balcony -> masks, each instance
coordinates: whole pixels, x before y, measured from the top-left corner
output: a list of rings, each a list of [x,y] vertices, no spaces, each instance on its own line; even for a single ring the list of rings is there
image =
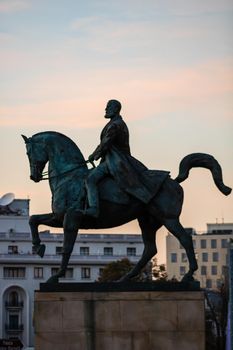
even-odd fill
[[[5,307],[9,309],[11,308],[14,309],[18,309],[23,308],[24,304],[23,301],[17,302],[13,302],[15,303],[11,302],[5,301]]]
[[[30,254],[0,254],[0,259],[2,263],[15,263],[22,262],[25,264],[33,263],[31,264],[48,264],[52,263],[56,264],[60,263],[61,259],[61,255],[49,254],[45,254],[43,260],[38,256]],[[133,263],[138,261],[142,255],[140,254],[133,256],[127,256],[127,254],[116,254],[110,255],[94,254],[86,255],[72,254],[71,256],[70,263],[78,264],[81,263],[101,263],[99,262],[107,263],[116,260],[120,260],[123,258],[128,257]]]
[[[15,324],[5,324],[5,331],[8,333],[18,333],[23,332],[24,328],[24,325],[22,324],[17,325]]]

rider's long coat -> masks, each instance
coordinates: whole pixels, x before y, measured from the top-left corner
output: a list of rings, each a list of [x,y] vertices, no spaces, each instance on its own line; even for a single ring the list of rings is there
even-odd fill
[[[101,135],[101,142],[92,155],[97,159],[102,158],[101,162],[106,162],[109,171],[122,189],[147,204],[155,195],[163,182],[167,177],[169,173],[165,171],[158,171],[148,170],[143,164],[133,157],[131,156],[129,142],[129,134],[127,126],[121,116],[116,116],[110,120],[110,122],[103,128]]]

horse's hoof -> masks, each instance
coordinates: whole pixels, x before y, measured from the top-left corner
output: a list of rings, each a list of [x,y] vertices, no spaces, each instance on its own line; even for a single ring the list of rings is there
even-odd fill
[[[182,282],[193,282],[194,281],[194,277],[192,276],[184,276],[181,281]]]
[[[126,275],[123,276],[119,279],[114,282],[121,283],[126,282],[130,280],[130,277]]]
[[[46,283],[53,284],[59,283],[59,277],[55,275],[53,276],[51,276],[46,282]]]
[[[45,252],[46,246],[43,244],[39,245],[39,246],[36,251],[38,255],[42,258],[43,258]]]

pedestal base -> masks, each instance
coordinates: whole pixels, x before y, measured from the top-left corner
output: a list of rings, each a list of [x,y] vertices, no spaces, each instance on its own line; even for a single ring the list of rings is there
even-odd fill
[[[154,291],[150,289],[143,291],[87,291],[83,292],[73,291],[56,291],[46,292],[36,291],[35,296],[35,312],[34,316],[35,332],[35,350],[42,350],[171,350],[205,350],[205,342],[204,295],[202,291]],[[82,284],[75,284],[76,288]],[[63,287],[59,284],[59,290]],[[55,286],[52,290],[57,290]]]

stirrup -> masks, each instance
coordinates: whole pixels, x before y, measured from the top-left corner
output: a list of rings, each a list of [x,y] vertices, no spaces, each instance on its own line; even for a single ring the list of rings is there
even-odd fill
[[[98,218],[99,214],[99,211],[97,207],[89,207],[88,209],[84,210],[84,214],[85,216],[89,216],[94,218]]]
[[[76,212],[84,216],[89,216],[94,218],[97,219],[99,215],[99,209],[96,207],[90,207],[87,209],[83,209],[85,210],[80,209],[79,208]]]

